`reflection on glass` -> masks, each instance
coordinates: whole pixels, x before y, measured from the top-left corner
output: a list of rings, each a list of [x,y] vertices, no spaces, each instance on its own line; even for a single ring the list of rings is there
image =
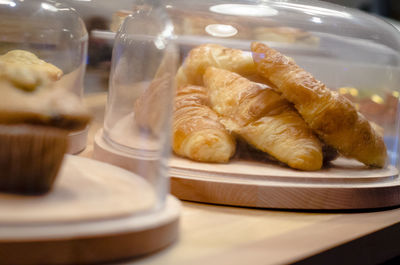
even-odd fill
[[[274,16],[278,14],[278,11],[275,9],[267,6],[261,5],[255,5],[235,4],[223,4],[219,5],[215,5],[210,7],[209,10],[216,13],[231,15],[244,16],[252,16],[257,17],[270,16]]]
[[[230,25],[220,24],[211,24],[207,26],[206,25],[205,31],[212,36],[219,37],[230,37],[236,35],[238,32],[238,30],[234,27]]]

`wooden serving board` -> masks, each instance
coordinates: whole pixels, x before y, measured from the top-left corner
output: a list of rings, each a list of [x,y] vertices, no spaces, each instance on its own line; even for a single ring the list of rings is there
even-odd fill
[[[295,170],[274,163],[240,160],[233,160],[226,164],[215,164],[194,162],[187,159],[172,156],[169,163],[170,169],[169,174],[171,178],[171,193],[181,199],[185,200],[217,204],[266,208],[293,209],[317,209],[321,210],[346,209],[367,209],[396,206],[400,204],[400,181],[397,169],[392,166],[382,169],[370,169],[356,161],[342,158],[335,160],[330,167],[314,172],[307,172]],[[108,142],[104,140],[102,130],[95,135],[94,152],[94,158],[120,166],[133,171],[144,160],[138,156],[133,156],[112,147]],[[130,144],[135,142],[131,139]],[[150,159],[146,158],[147,164]]]
[[[8,223],[17,224],[81,222],[91,220],[97,220],[115,218],[131,215],[150,210],[155,207],[157,202],[155,191],[147,181],[125,170],[102,163],[91,159],[66,155],[64,159],[63,164],[52,190],[45,195],[31,196],[16,195],[11,193],[0,193],[0,225]]]
[[[0,193],[0,264],[78,264],[111,261],[151,253],[172,243],[178,237],[178,224],[180,208],[180,202],[169,195],[163,208],[157,202],[156,195],[153,187],[142,178],[126,170],[107,164],[86,158],[66,155],[62,168],[52,191],[46,195],[34,196],[28,196]]]
[[[171,162],[171,193],[181,199],[211,203],[253,207],[289,209],[363,209],[395,206],[400,204],[400,182],[397,169],[393,167],[382,169],[370,169],[354,160],[340,158],[333,162],[331,166],[315,172],[298,171],[271,163],[263,163],[259,162],[234,160],[225,165],[215,164],[199,163],[180,158],[174,157]]]

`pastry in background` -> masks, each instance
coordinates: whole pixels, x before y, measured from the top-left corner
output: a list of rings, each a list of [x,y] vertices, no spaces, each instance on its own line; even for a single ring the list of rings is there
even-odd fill
[[[221,115],[223,123],[227,129],[238,135],[251,145],[256,148],[271,155],[277,159],[293,168],[304,170],[317,170],[321,168],[323,159],[322,152],[322,146],[320,142],[308,126],[288,101],[270,88],[253,82],[235,73],[226,70],[213,67],[208,67],[204,75],[204,83],[208,90],[211,108]]]
[[[0,94],[2,101],[0,108],[0,190],[23,193],[43,193],[50,190],[56,177],[68,145],[67,136],[70,131],[84,129],[90,120],[90,116],[78,97],[65,89],[56,89],[54,79],[59,78],[61,72],[58,68],[38,59],[33,55],[27,52],[16,51],[11,52],[0,60]],[[17,54],[18,56],[10,58],[10,54]]]
[[[228,162],[230,158],[234,155],[236,143],[233,137],[220,122],[218,116],[208,105],[209,103],[206,88],[198,86],[187,86],[178,88],[174,104],[173,127],[173,151],[178,155],[189,158],[196,161],[207,162]]]
[[[235,72],[244,76],[253,75],[256,70],[251,54],[235,49],[227,48],[223,46],[215,44],[203,44],[191,50],[181,67],[180,67],[176,76],[176,85],[178,88],[189,84],[194,85],[203,85],[203,75],[208,66],[213,66]]]
[[[110,31],[115,32],[117,32],[122,24],[126,17],[133,13],[133,11],[129,10],[119,10],[115,12],[112,15],[110,26]]]
[[[354,158],[369,166],[382,167],[385,165],[387,157],[386,147],[382,136],[376,132],[366,118],[358,112],[355,107],[348,99],[329,89],[321,82],[317,80],[310,74],[296,64],[293,59],[287,57],[264,44],[255,42],[251,46],[255,63],[259,74],[273,83],[286,99],[293,103],[295,107],[306,122],[325,143],[335,148],[345,157]]]
[[[174,27],[174,33],[178,35],[184,35],[189,37],[193,36],[210,37],[209,32],[205,29],[211,25],[223,25],[230,26],[236,29],[237,31],[233,36],[237,39],[252,39],[252,33],[251,28],[254,26],[247,23],[243,23],[243,17],[239,18],[235,16],[222,16],[218,14],[213,14],[209,12],[196,11],[192,10],[189,11],[180,5],[176,6],[172,6],[171,8],[167,8],[166,10],[173,23]],[[246,22],[250,19],[246,18]]]
[[[315,46],[319,45],[319,38],[313,35],[309,32],[297,28],[289,27],[258,27],[253,30],[254,39],[262,41],[266,41],[286,43],[295,44],[304,44],[308,45]]]

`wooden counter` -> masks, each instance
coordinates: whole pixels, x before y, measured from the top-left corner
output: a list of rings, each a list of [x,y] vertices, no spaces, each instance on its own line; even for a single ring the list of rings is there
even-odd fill
[[[115,264],[159,265],[170,265],[197,264],[201,265],[224,264],[278,264],[298,262],[302,264],[375,264],[384,262],[400,254],[400,209],[391,209],[382,211],[366,212],[335,212],[304,212],[284,211],[221,206],[187,202],[183,202],[183,210],[181,216],[181,232],[179,240],[171,246],[152,255],[133,260],[125,261]],[[106,97],[105,93],[87,95],[86,100],[95,117],[89,134],[88,147],[81,155],[90,157],[92,152],[93,135],[102,125]]]

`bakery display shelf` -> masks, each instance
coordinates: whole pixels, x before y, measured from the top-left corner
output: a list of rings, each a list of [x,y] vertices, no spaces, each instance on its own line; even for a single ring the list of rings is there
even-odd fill
[[[0,264],[80,264],[104,262],[122,259],[151,253],[172,243],[178,237],[178,224],[180,208],[180,202],[172,196],[168,196],[164,206],[158,206],[156,198],[156,194],[151,185],[133,173],[114,166],[86,158],[66,155],[56,183],[52,191],[46,195],[38,196],[21,195],[5,193],[0,193],[0,209],[3,214],[0,217]]]

